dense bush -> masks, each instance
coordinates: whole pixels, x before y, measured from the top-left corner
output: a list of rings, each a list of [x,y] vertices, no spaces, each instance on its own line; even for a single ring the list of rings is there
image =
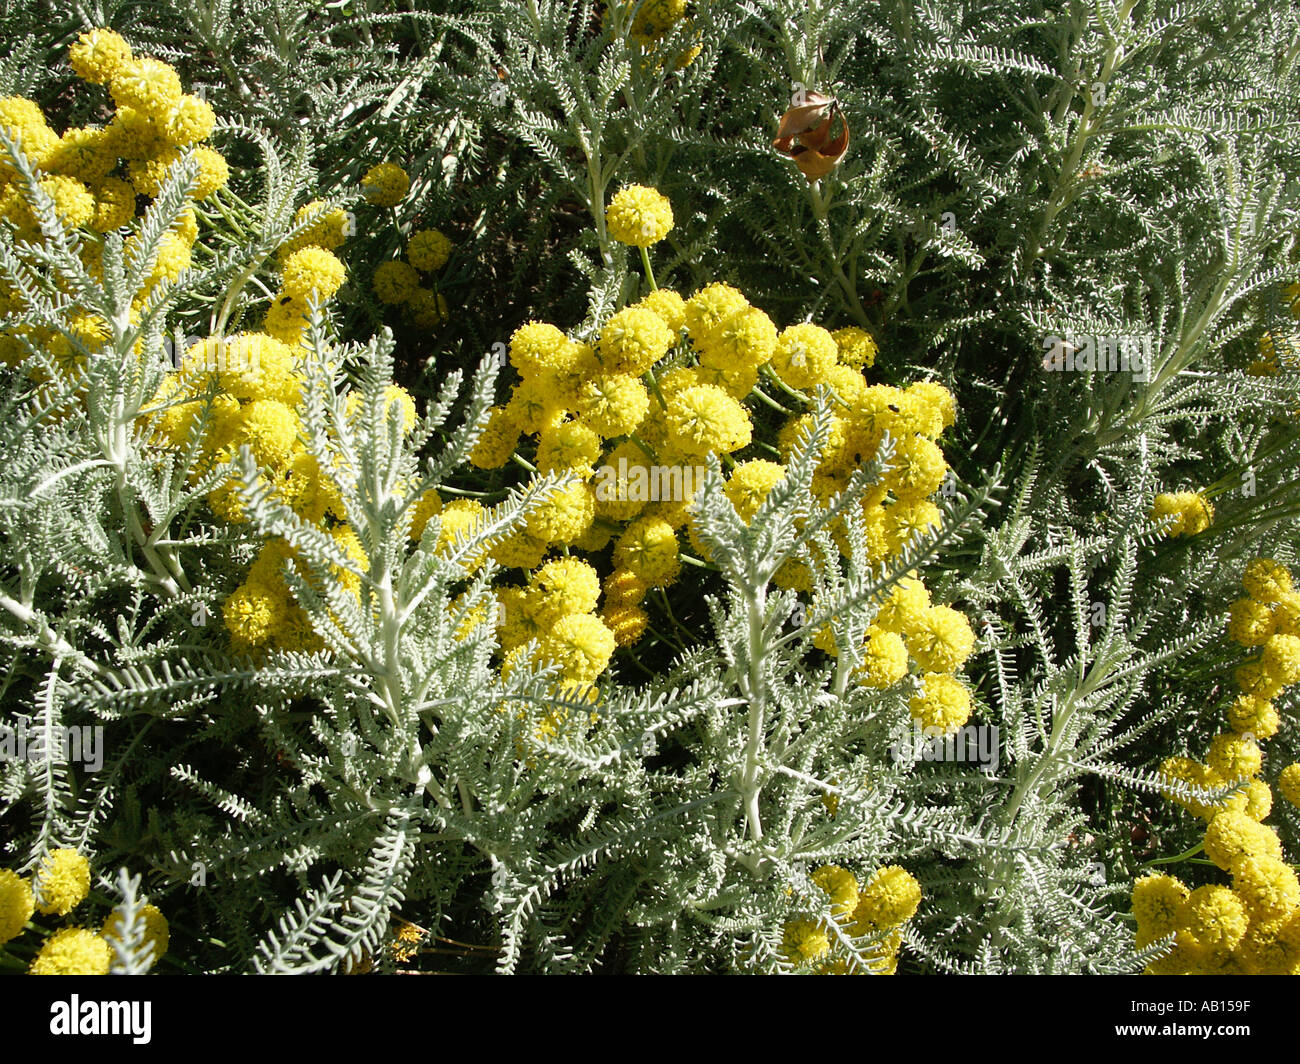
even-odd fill
[[[1286,3],[906,3],[464,0],[414,12],[384,1],[108,5],[59,19],[0,4],[0,447],[2,710],[0,960],[17,971],[361,971],[1300,972],[1297,782],[1300,597],[1296,590],[1300,153],[1300,15]]]

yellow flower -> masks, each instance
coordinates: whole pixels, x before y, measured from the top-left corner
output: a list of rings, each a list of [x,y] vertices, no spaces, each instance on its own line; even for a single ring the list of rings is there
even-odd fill
[[[562,371],[569,367],[578,354],[576,346],[571,344],[562,331],[552,324],[539,321],[529,321],[515,330],[510,339],[508,349],[510,363],[523,378],[531,379]]]
[[[1284,685],[1265,671],[1260,661],[1252,661],[1240,666],[1234,670],[1234,678],[1243,692],[1257,697],[1263,700],[1270,701],[1280,693]]]
[[[304,300],[282,294],[273,302],[265,315],[262,327],[263,331],[282,343],[291,347],[296,347],[301,343],[309,325],[308,319],[309,307]]]
[[[595,609],[600,593],[600,582],[596,571],[587,563],[576,558],[558,558],[548,562],[535,572],[529,580],[529,592],[526,597],[530,613],[537,624],[549,629],[561,616],[589,613]]]
[[[685,303],[680,294],[670,289],[660,288],[650,292],[635,305],[641,308],[650,310],[659,315],[676,337],[685,324]]]
[[[40,108],[36,103],[23,97],[12,96],[0,98],[0,126],[12,140],[18,141],[21,151],[34,166],[42,165],[46,157],[56,149],[60,138],[50,129]],[[6,156],[0,163],[0,185],[6,179],[16,174]]]
[[[197,181],[193,194],[196,200],[207,200],[228,182],[229,175],[229,167],[224,157],[213,149],[203,146],[194,150],[194,158],[199,166]]]
[[[393,163],[385,162],[373,167],[366,173],[361,182],[367,200],[374,205],[389,207],[395,206],[403,201],[410,189],[410,180],[405,170]]]
[[[1233,730],[1241,734],[1248,733],[1261,740],[1269,739],[1277,733],[1280,721],[1279,716],[1272,703],[1252,695],[1243,694],[1237,697],[1228,710],[1228,721]]]
[[[592,467],[599,457],[601,448],[600,436],[591,428],[580,421],[566,421],[557,425],[544,427],[540,432],[535,462],[538,469],[542,474],[572,472],[585,480],[590,479],[594,472]]]
[[[1242,970],[1247,974],[1264,975],[1300,975],[1300,913],[1278,922],[1252,922],[1234,955],[1239,958]]]
[[[1278,786],[1285,799],[1293,805],[1300,807],[1300,762],[1286,766],[1278,776]]]
[[[490,411],[489,419],[483,433],[479,438],[469,456],[470,462],[478,468],[487,469],[500,468],[508,462],[519,443],[520,435],[519,426],[505,408],[493,406]]]
[[[1192,891],[1179,913],[1179,927],[1188,933],[1203,950],[1229,951],[1237,945],[1245,934],[1248,924],[1248,916],[1240,900],[1227,886],[1207,885]]]
[[[1132,911],[1137,923],[1136,947],[1140,949],[1176,930],[1181,910],[1189,895],[1188,888],[1175,878],[1167,875],[1147,875],[1136,881],[1132,893]]]
[[[664,36],[680,21],[686,16],[687,0],[644,0],[637,9],[630,31],[633,38],[654,39]]]
[[[437,229],[426,229],[413,234],[407,246],[407,257],[412,266],[423,272],[430,273],[440,270],[448,261],[452,248],[452,242]]]
[[[280,257],[286,257],[303,247],[313,245],[329,250],[335,249],[343,243],[350,223],[348,216],[341,208],[327,208],[323,201],[312,201],[297,210],[294,221],[295,226],[310,223],[305,230],[282,246],[279,251]],[[419,284],[417,279],[413,284]]]
[[[542,377],[525,378],[515,389],[505,409],[509,417],[521,431],[532,433],[538,432],[547,426],[557,424],[563,415],[555,390],[548,386],[546,379]]]
[[[143,112],[130,107],[120,106],[105,131],[115,154],[126,160],[137,161],[159,154],[171,147],[167,141],[164,127]]]
[[[435,489],[429,488],[417,501],[412,511],[412,524],[410,534],[410,538],[417,541],[421,539],[425,528],[430,518],[441,511],[443,504],[441,498]]]
[[[743,522],[748,525],[765,502],[772,489],[784,478],[786,470],[783,465],[763,459],[754,459],[738,463],[731,471],[724,488],[724,492]]]
[[[884,482],[900,502],[927,498],[941,487],[948,471],[948,466],[942,451],[934,442],[921,436],[910,436],[898,441],[891,463],[892,468],[884,475]]]
[[[1226,782],[1256,776],[1262,768],[1262,750],[1254,741],[1232,733],[1222,733],[1213,738],[1207,760],[1208,767]]]
[[[232,638],[232,644],[238,653],[266,645],[285,618],[287,601],[284,593],[261,581],[249,580],[228,597],[222,607],[223,621]]]
[[[693,343],[698,346],[706,344],[709,331],[732,315],[749,307],[748,300],[739,290],[723,282],[715,282],[702,288],[683,304],[683,322]]]
[[[940,431],[952,427],[955,423],[957,410],[955,398],[947,388],[937,382],[923,381],[909,385],[904,394],[906,399],[919,401],[927,405],[937,412],[941,426]]]
[[[709,452],[730,453],[748,446],[752,438],[752,425],[747,411],[735,398],[713,385],[702,384],[682,389],[668,399],[666,411],[670,444],[684,457],[702,458]]]
[[[53,202],[54,213],[63,226],[70,229],[88,225],[95,218],[95,198],[83,183],[74,178],[61,175],[52,175],[39,178],[39,186]],[[14,187],[9,189],[0,202],[0,209],[17,228],[27,233],[35,234],[40,229],[36,216],[22,191]]]
[[[783,928],[782,955],[794,965],[803,965],[815,962],[830,952],[830,943],[826,930],[816,921],[798,919],[786,923]]]
[[[69,49],[69,61],[77,75],[87,82],[106,85],[133,58],[131,48],[124,38],[112,30],[98,28],[81,34]]]
[[[644,599],[649,586],[629,569],[620,567],[614,569],[605,579],[603,586],[607,604],[616,605],[636,605]]]
[[[29,884],[10,869],[0,869],[0,945],[18,936],[32,917],[34,912],[34,899]]]
[[[58,930],[48,938],[29,967],[29,975],[108,975],[111,966],[112,950],[103,937],[85,928],[71,927]]]
[[[1274,634],[1266,640],[1260,663],[1265,675],[1272,681],[1285,687],[1300,682],[1300,637],[1295,636]]]
[[[961,667],[973,651],[975,639],[974,634],[966,617],[949,606],[930,606],[922,612],[909,633],[907,643],[912,656],[925,672],[951,672]]]
[[[86,898],[89,891],[91,879],[89,864],[86,858],[73,849],[63,848],[49,851],[44,857],[35,874],[33,883],[37,911],[49,915],[66,915]]]
[[[705,330],[702,336],[693,335],[692,339],[699,351],[701,364],[722,369],[733,369],[740,366],[756,368],[770,361],[777,349],[778,332],[768,315],[757,308],[747,306],[735,311]]]
[[[857,908],[860,900],[859,884],[855,876],[844,868],[832,865],[817,868],[812,875],[813,882],[830,898],[832,915],[839,919],[851,917]]]
[[[1235,642],[1243,646],[1250,647],[1262,645],[1273,633],[1274,627],[1272,612],[1268,605],[1252,598],[1246,597],[1234,601],[1229,608],[1228,636]]]
[[[853,921],[851,931],[856,937],[899,927],[916,913],[922,898],[921,886],[912,875],[900,866],[886,866],[876,871],[862,888],[860,900],[852,916]]]
[[[831,334],[821,327],[811,323],[802,323],[785,329],[779,334],[770,363],[771,367],[786,384],[797,389],[813,388],[822,380],[838,359],[838,347]]]
[[[1267,603],[1277,602],[1283,595],[1294,590],[1291,575],[1287,568],[1274,560],[1265,558],[1257,558],[1248,563],[1242,578],[1243,585],[1250,596],[1260,602]]]
[[[922,676],[922,691],[909,700],[910,715],[926,728],[934,728],[945,734],[952,732],[966,723],[971,713],[971,700],[969,692],[955,677],[946,674],[929,672]]]
[[[607,603],[601,613],[601,618],[613,634],[617,645],[623,647],[635,645],[640,639],[648,626],[649,618],[647,613],[638,605]]]
[[[614,314],[601,330],[597,349],[601,362],[608,372],[639,376],[649,370],[668,352],[673,342],[673,335],[661,317],[650,310],[628,307]]]
[[[232,450],[247,444],[259,466],[275,469],[287,468],[294,452],[301,426],[296,411],[281,401],[272,399],[256,399],[244,405],[236,424],[234,436],[231,442]]]
[[[320,303],[331,298],[342,284],[346,276],[346,271],[341,261],[331,252],[317,246],[308,246],[291,253],[284,261],[282,269],[281,293],[305,300],[314,294]]]
[[[106,233],[125,226],[135,217],[136,195],[131,185],[124,180],[110,177],[94,188],[95,206],[94,218],[87,224],[98,233]]]
[[[1163,493],[1156,495],[1150,515],[1153,520],[1162,521],[1168,518],[1173,518],[1165,531],[1167,536],[1193,535],[1203,531],[1212,523],[1214,515],[1213,506],[1201,494],[1194,492]]]
[[[372,287],[378,299],[386,304],[395,305],[405,304],[419,288],[419,275],[409,263],[399,260],[383,262],[376,268],[372,281]]]
[[[1172,757],[1164,760],[1160,765],[1159,774],[1169,781],[1184,782],[1198,788],[1208,788],[1222,786],[1224,782],[1218,775],[1204,765],[1186,758]],[[1171,800],[1208,821],[1221,811],[1219,807],[1205,804],[1196,799],[1185,799],[1170,795]]]
[[[433,329],[444,323],[448,317],[448,304],[442,294],[420,287],[411,293],[405,305],[405,312],[417,327],[423,329]]]
[[[868,687],[882,689],[892,686],[908,674],[908,651],[903,639],[899,634],[873,625],[866,630],[866,639],[863,650],[863,660],[858,676],[859,682]]]
[[[1252,922],[1263,924],[1287,919],[1300,908],[1300,883],[1294,870],[1277,856],[1242,856],[1231,868],[1234,889],[1249,911]]]
[[[183,91],[179,76],[171,66],[161,61],[147,59],[125,60],[113,75],[109,85],[110,92],[117,106],[132,108],[161,122],[165,122],[172,109],[181,101]]]
[[[673,582],[680,570],[679,546],[675,532],[666,520],[656,517],[641,517],[631,523],[616,543],[614,550],[614,563],[616,567],[630,571],[648,587],[665,587]]]
[[[878,353],[877,345],[869,333],[857,326],[848,326],[836,330],[831,334],[837,345],[839,359],[842,364],[857,369],[869,368],[873,366]]]
[[[139,912],[144,924],[144,944],[153,948],[153,964],[167,953],[169,945],[169,924],[162,912],[152,904],[145,904]],[[115,909],[106,920],[101,931],[103,938],[107,940],[116,939],[120,941],[124,930],[121,914]]]
[[[673,227],[673,214],[670,202],[654,188],[633,184],[622,189],[611,198],[606,211],[606,224],[611,238],[629,246],[648,247],[662,240]]]
[[[406,434],[413,430],[418,418],[415,401],[405,389],[397,385],[390,384],[385,386],[380,416],[385,425],[394,407],[398,408],[401,431]],[[361,415],[365,407],[365,397],[360,391],[348,392],[345,402],[345,417],[351,422],[355,422]]]
[[[1240,812],[1255,822],[1260,823],[1270,815],[1272,807],[1272,792],[1266,783],[1258,779],[1251,779],[1242,789],[1225,800],[1224,811]]]
[[[621,373],[597,374],[586,382],[578,398],[575,409],[580,418],[602,437],[609,438],[627,435],[635,432],[648,413],[650,404],[648,391],[637,377]]]
[[[591,614],[563,614],[545,631],[540,641],[538,654],[541,661],[559,666],[564,679],[580,685],[590,684],[604,671],[616,647],[614,635],[601,619]]]
[[[905,634],[916,625],[917,620],[930,605],[930,595],[922,580],[917,577],[914,571],[898,581],[878,608],[875,623],[883,629]]]
[[[1281,843],[1273,829],[1257,823],[1242,813],[1224,810],[1213,817],[1206,830],[1204,841],[1205,855],[1224,871],[1229,870],[1240,860],[1247,857],[1264,857],[1280,859],[1282,855]]]
[[[588,529],[594,518],[594,497],[587,485],[580,481],[554,491],[547,500],[539,504],[528,516],[526,530],[533,538],[560,545],[571,544]]]
[[[164,135],[170,143],[179,147],[188,146],[208,138],[212,133],[215,123],[215,115],[212,108],[206,101],[191,95],[184,95],[167,116],[163,125]]]
[[[67,130],[45,160],[44,169],[51,173],[73,177],[88,185],[96,185],[105,180],[118,162],[117,157],[112,153],[108,138],[104,131],[91,127],[81,127]]]
[[[1300,595],[1293,591],[1287,591],[1280,594],[1276,602],[1272,604],[1271,615],[1275,634],[1300,636]]]

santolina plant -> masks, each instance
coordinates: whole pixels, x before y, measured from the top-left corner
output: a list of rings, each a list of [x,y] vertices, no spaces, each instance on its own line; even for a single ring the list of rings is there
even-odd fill
[[[1257,153],[1205,164],[1232,202],[1192,193],[1170,239],[1192,249],[1228,225],[1227,252],[1113,314],[1088,189],[1131,172],[1097,157],[1102,139],[1167,161],[1204,115],[1140,142],[1115,74],[1127,62],[1173,84],[1168,55],[1106,45],[1100,94],[1061,87],[1049,62],[967,41],[900,60],[926,104],[905,120],[860,86],[839,45],[860,33],[887,52],[901,26],[890,3],[855,22],[831,9],[642,2],[574,12],[549,2],[456,15],[370,18],[297,43],[301,70],[356,71],[348,101],[273,60],[247,65],[234,48],[263,49],[251,22],[184,54],[141,14],[136,33],[89,27],[49,52],[48,86],[0,65],[1,527],[9,563],[0,582],[4,734],[95,735],[96,758],[4,756],[0,964],[37,972],[378,972],[416,970],[711,972],[1296,972],[1294,693],[1300,669],[1289,569],[1297,513],[1292,241],[1266,231],[1295,213],[1280,189],[1251,182],[1294,144],[1293,119],[1269,128]],[[1053,164],[1038,143],[1023,154],[1057,177],[1045,205],[988,176],[989,145],[918,63],[982,72],[1011,64],[1067,149]],[[921,130],[946,168],[979,174],[980,200],[943,203],[945,181],[913,158]],[[1078,61],[1097,48],[1091,22],[1023,46]],[[348,34],[364,23],[372,56],[392,54],[397,80],[366,68]],[[1101,19],[1117,42],[1146,16],[1120,4]],[[1112,194],[1136,218],[1156,201],[1142,184]],[[446,73],[409,56],[443,33]],[[937,34],[934,13],[918,13],[917,42]]]

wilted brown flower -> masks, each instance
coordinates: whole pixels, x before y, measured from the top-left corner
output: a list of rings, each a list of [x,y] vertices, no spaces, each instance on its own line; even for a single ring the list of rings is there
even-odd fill
[[[830,173],[846,153],[849,141],[849,134],[847,122],[836,100],[816,91],[808,91],[801,94],[802,102],[790,107],[782,117],[772,147],[793,160],[811,184]]]

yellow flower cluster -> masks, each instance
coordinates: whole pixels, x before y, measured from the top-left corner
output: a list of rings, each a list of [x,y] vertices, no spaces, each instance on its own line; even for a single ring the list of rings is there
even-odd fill
[[[343,243],[349,224],[347,216],[341,209],[327,209],[319,200],[305,205],[295,213],[295,226],[311,223],[305,231],[279,248],[280,285],[265,315],[261,331],[293,349],[302,344],[309,325],[309,315],[312,302],[322,305],[334,296],[346,279],[346,268],[333,251]]]
[[[30,884],[11,870],[0,868],[0,945],[19,937],[35,913],[65,917],[88,897],[91,878],[90,867],[85,857],[72,849],[54,849],[45,854]],[[119,917],[114,911],[98,933],[83,927],[65,927],[48,936],[29,967],[29,975],[107,975],[111,966],[112,952],[109,940],[118,933]],[[143,911],[146,927],[146,941],[154,944],[154,962],[167,951],[169,930],[165,917],[154,905],[145,905]]]
[[[635,645],[648,625],[642,601],[649,589],[670,587],[680,576],[682,535],[699,557],[711,557],[691,507],[710,453],[731,465],[723,489],[743,521],[750,522],[785,474],[785,465],[766,459],[730,459],[753,442],[753,425],[747,404],[764,373],[778,387],[830,385],[837,405],[813,487],[823,502],[845,488],[854,470],[872,460],[888,432],[895,452],[881,483],[862,504],[872,561],[896,557],[913,537],[940,523],[940,511],[929,497],[941,488],[949,469],[936,439],[955,422],[956,402],[943,386],[926,381],[904,389],[869,384],[857,367],[874,363],[875,346],[868,333],[854,327],[831,333],[809,322],[779,332],[768,316],[728,284],[714,283],[688,298],[662,287],[610,317],[591,345],[571,338],[552,324],[533,320],[515,331],[508,346],[509,362],[520,378],[506,403],[495,407],[470,460],[481,469],[499,468],[528,453],[540,473],[572,474],[576,479],[533,510],[526,527],[492,552],[500,565],[531,570],[554,548],[594,553],[613,544],[601,618],[619,646]],[[902,681],[914,661],[921,683],[910,712],[927,726],[949,731],[965,723],[971,712],[971,695],[955,675],[973,651],[975,638],[966,617],[948,606],[932,604],[923,582],[914,573],[884,598],[861,650],[860,682],[881,689]],[[776,575],[779,585],[804,592],[812,589],[807,567],[790,562]],[[794,415],[778,440],[786,457],[813,417]],[[628,212],[629,238],[640,234],[639,205]],[[827,630],[817,644],[830,654],[838,651]],[[850,545],[842,527],[835,533],[846,556]]]
[[[1208,973],[1300,974],[1300,881],[1285,860],[1277,831],[1261,822],[1272,812],[1273,792],[1260,777],[1264,757],[1259,742],[1277,734],[1280,719],[1271,701],[1286,687],[1300,681],[1300,601],[1287,568],[1270,559],[1258,558],[1247,564],[1242,580],[1247,596],[1233,603],[1229,611],[1228,636],[1245,647],[1261,647],[1261,657],[1238,668],[1236,676],[1242,692],[1228,709],[1229,730],[1213,737],[1205,764],[1185,758],[1169,758],[1160,767],[1161,776],[1206,788],[1246,782],[1223,806],[1173,799],[1206,821],[1203,852],[1219,868],[1231,874],[1233,886],[1204,886],[1191,891],[1170,876],[1149,876],[1135,884],[1133,899],[1140,948],[1172,933],[1177,935],[1174,951],[1147,969],[1158,974]],[[1300,795],[1300,765],[1284,769],[1278,781],[1279,790],[1293,803]]]
[[[1140,949],[1173,934],[1173,951],[1148,966],[1147,974],[1300,974],[1300,884],[1292,867],[1283,860],[1275,831],[1242,815],[1224,811],[1215,818],[1207,835],[1207,853],[1216,853],[1216,863],[1231,874],[1232,886],[1206,885],[1190,890],[1174,876],[1152,874],[1135,882],[1132,898],[1133,913],[1137,923],[1136,944]]]
[[[630,2],[623,1],[615,5],[608,6],[604,15],[604,23],[609,24],[613,6],[617,6],[624,18],[635,9],[631,24],[626,30],[629,39],[643,52],[647,53],[646,65],[650,65],[650,57],[654,57],[653,64],[656,68],[662,64],[662,59],[657,56],[659,44],[681,24],[691,25],[688,9],[688,0],[642,0]],[[674,58],[675,69],[682,69],[694,61],[702,49],[701,45],[695,44],[679,52]]]
[[[1284,368],[1293,369],[1300,365],[1300,345],[1294,336],[1286,335],[1276,337],[1270,332],[1265,332],[1258,338],[1259,359],[1249,364],[1246,372],[1254,376],[1278,376]],[[1293,311],[1300,304],[1292,302]],[[1295,289],[1300,286],[1290,286]]]
[[[246,428],[226,446],[248,443],[259,461],[261,473],[281,500],[304,519],[323,527],[347,561],[331,566],[330,578],[355,598],[360,599],[362,575],[369,570],[370,558],[354,530],[346,521],[335,470],[322,470],[303,444],[297,412],[281,402],[271,412],[284,421],[274,447]],[[255,654],[267,649],[313,652],[325,647],[284,577],[289,565],[303,582],[323,594],[319,582],[286,541],[276,538],[264,542],[244,581],[223,603],[223,619],[236,652]],[[383,398],[385,417],[396,408],[405,432],[413,430],[418,416],[414,400],[401,386],[388,385]],[[242,519],[233,483],[226,484],[209,495],[209,503],[219,515],[236,522]],[[360,393],[352,392],[345,398],[345,415],[353,421],[363,415]],[[435,492],[416,503],[416,516],[422,526],[436,510],[427,500],[438,501]],[[254,415],[248,412],[261,399],[242,407],[244,424]],[[258,426],[270,425],[269,418]]]
[[[21,97],[0,98],[0,126],[19,143],[30,164],[42,174],[38,183],[52,200],[63,226],[102,235],[137,223],[137,197],[155,198],[171,166],[190,150],[199,168],[194,198],[205,200],[226,184],[229,172],[225,159],[205,143],[216,121],[207,102],[183,92],[177,72],[159,60],[134,58],[127,42],[111,30],[94,30],[84,34],[70,47],[69,58],[75,72],[89,83],[106,85],[116,110],[107,125],[70,128],[60,135],[51,130],[37,103]],[[164,238],[148,277],[132,301],[137,311],[159,285],[174,281],[191,263],[191,251],[199,235],[196,215],[190,209]],[[27,357],[29,345],[49,351],[67,371],[84,361],[69,337],[52,329],[21,326],[0,331],[0,361],[13,366]],[[0,217],[13,226],[18,246],[42,240],[26,188],[9,162],[0,160]],[[86,314],[74,330],[75,341],[89,350],[100,350],[111,334],[106,322]],[[102,278],[101,243],[87,238],[80,249],[84,266],[94,278]],[[22,313],[25,302],[20,292],[0,286],[0,314]],[[138,232],[127,238],[128,254],[138,241]]]
[[[197,479],[247,445],[272,493],[300,517],[327,530],[351,562],[332,574],[349,592],[360,595],[360,573],[368,569],[368,559],[356,535],[346,523],[336,470],[322,470],[305,446],[298,410],[302,380],[296,349],[265,333],[242,333],[219,340],[210,338],[194,345],[184,356],[179,370],[165,378],[148,419],[159,445],[175,449],[184,446],[206,411],[207,429],[199,440],[200,459],[192,476]],[[223,603],[223,619],[235,649],[243,654],[266,649],[313,651],[323,647],[304,610],[296,603],[284,577],[286,563],[292,563],[299,576],[312,585],[309,573],[283,540],[266,541],[245,580]],[[234,524],[244,520],[234,477],[209,492],[207,502],[215,515]],[[416,403],[404,389],[392,384],[386,389],[385,409],[397,408],[405,431],[415,428]],[[352,419],[362,416],[358,393],[350,393],[345,404],[345,414]]]
[[[920,885],[912,875],[898,865],[878,868],[863,886],[850,871],[828,864],[815,870],[811,879],[829,900],[830,915],[851,938],[869,938],[870,942],[862,951],[869,965],[865,973],[859,968],[850,969],[849,963],[836,955],[828,928],[820,920],[800,918],[786,922],[783,928],[782,956],[795,966],[811,966],[821,974],[895,974],[897,967],[897,955],[902,939],[901,927],[916,914],[922,897]]]
[[[602,587],[595,568],[577,558],[561,557],[547,562],[530,575],[524,587],[504,587],[497,592],[503,619],[499,641],[505,657],[501,672],[505,677],[521,661],[528,641],[537,641],[531,661],[536,664],[559,668],[558,695],[575,699],[588,697],[592,683],[604,672],[616,647],[615,633],[595,611]],[[543,729],[544,736],[555,730],[563,716],[556,712]]]
[[[1149,515],[1152,520],[1159,522],[1171,520],[1164,533],[1171,538],[1184,535],[1195,535],[1207,529],[1213,521],[1214,511],[1212,504],[1199,492],[1179,492],[1175,493],[1161,493],[1156,495]]]
[[[402,307],[405,315],[417,328],[434,329],[446,320],[448,311],[446,300],[436,289],[423,286],[420,274],[435,274],[447,264],[453,248],[451,240],[437,229],[424,229],[415,233],[407,243],[406,259],[381,263],[373,275],[372,288],[377,298],[383,303]]]

